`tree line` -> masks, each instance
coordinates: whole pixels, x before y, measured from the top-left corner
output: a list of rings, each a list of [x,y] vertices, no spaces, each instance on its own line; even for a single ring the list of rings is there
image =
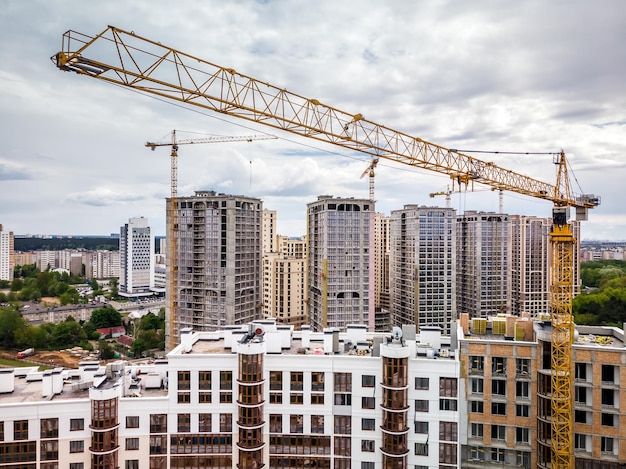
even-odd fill
[[[622,328],[626,318],[626,261],[614,260],[601,260],[581,263],[581,273],[582,293],[573,299],[572,310],[576,324],[593,325],[604,325]]]

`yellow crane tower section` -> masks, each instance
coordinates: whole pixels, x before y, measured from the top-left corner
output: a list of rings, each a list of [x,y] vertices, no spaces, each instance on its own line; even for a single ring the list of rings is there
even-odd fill
[[[573,257],[574,238],[568,221],[568,207],[575,207],[578,219],[586,219],[587,210],[599,205],[599,197],[590,194],[574,195],[570,192],[566,155],[562,150],[554,159],[558,167],[556,184],[550,184],[462,153],[392,129],[369,120],[359,113],[349,113],[256,79],[166,46],[158,42],[109,25],[99,34],[92,36],[70,30],[63,35],[61,51],[50,58],[60,70],[71,71],[152,95],[255,122],[296,134],[414,167],[449,175],[453,183],[467,186],[479,183],[497,190],[505,190],[553,202],[554,227],[550,237],[553,251],[551,322],[552,326],[552,403],[551,468],[571,469],[573,461],[571,344],[573,339],[573,325],[571,316]]]
[[[164,146],[171,147],[170,180],[169,222],[167,228],[167,263],[168,267],[167,271],[168,297],[168,314],[167,343],[169,350],[176,346],[176,338],[180,335],[179,326],[176,321],[177,315],[177,305],[175,300],[178,274],[177,265],[177,238],[176,234],[178,227],[176,216],[176,203],[178,183],[178,145],[232,142],[249,142],[256,140],[276,139],[277,137],[270,135],[228,136],[215,136],[177,140],[176,130],[172,130],[171,135],[171,140],[164,142],[148,142],[144,145],[154,151],[158,147]]]

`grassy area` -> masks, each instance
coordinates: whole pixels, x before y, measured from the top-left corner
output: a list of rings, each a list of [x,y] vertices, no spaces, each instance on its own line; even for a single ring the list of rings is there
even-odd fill
[[[10,359],[4,357],[0,357],[0,366],[5,367],[13,368],[18,367],[29,367],[36,366],[31,363],[25,362],[20,360],[16,360]]]

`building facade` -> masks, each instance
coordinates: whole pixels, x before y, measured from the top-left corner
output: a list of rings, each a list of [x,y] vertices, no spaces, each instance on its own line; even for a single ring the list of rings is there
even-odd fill
[[[171,343],[170,334],[178,344],[181,328],[190,327],[198,331],[218,330],[228,324],[245,324],[262,316],[262,223],[263,206],[260,199],[234,195],[218,194],[213,191],[196,191],[194,196],[177,198],[173,205],[168,198],[167,207],[167,226],[174,226],[174,239],[175,259],[168,259],[169,268],[166,289],[168,298],[166,343]]]
[[[391,218],[381,213],[376,213],[375,218],[375,263],[375,283],[374,287],[376,323],[375,330],[380,331],[391,330],[390,278],[389,268],[390,256],[390,222]]]
[[[450,327],[456,314],[455,251],[456,242],[455,231],[455,213],[453,209],[412,205],[405,205],[404,209],[392,211],[390,226],[390,289],[392,320],[394,325],[415,324],[420,328],[424,326],[440,326],[447,335],[451,334]]]
[[[13,232],[4,230],[2,224],[0,224],[0,280],[5,280],[9,281],[13,280],[15,263],[14,252],[14,236]]]
[[[0,370],[0,422],[3,439],[0,443],[0,466],[17,460],[21,469],[68,467],[72,469],[105,468],[289,468],[457,468],[460,457],[459,439],[465,433],[461,420],[464,387],[457,358],[434,358],[435,349],[422,343],[438,344],[438,331],[434,331],[425,339],[415,337],[413,328],[376,335],[368,334],[366,326],[348,326],[345,333],[331,330],[318,333],[277,325],[272,321],[258,321],[253,324],[211,332],[183,332],[180,345],[168,354],[167,359],[145,364],[83,362],[78,370],[50,370],[35,381],[34,370]]]
[[[146,218],[142,217],[130,218],[128,223],[121,227],[119,244],[120,252],[120,263],[119,296],[132,297],[151,295],[154,284],[155,245],[154,236]]]
[[[331,196],[319,196],[318,200],[307,205],[307,224],[308,258],[307,262],[308,294],[308,314],[309,324],[318,332],[327,327],[343,328],[348,324],[369,324],[369,315],[375,312],[369,310],[369,217],[374,216],[373,208],[369,199],[335,198]]]
[[[457,217],[456,264],[457,280],[456,305],[459,313],[468,313],[472,317],[485,317],[503,313],[509,313],[511,308],[511,236],[509,216],[501,213],[468,211]]]

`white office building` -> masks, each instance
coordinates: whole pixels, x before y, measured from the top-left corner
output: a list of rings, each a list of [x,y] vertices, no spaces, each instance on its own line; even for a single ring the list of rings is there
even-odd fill
[[[153,294],[154,282],[154,261],[155,243],[153,234],[146,218],[139,217],[137,218],[130,218],[128,223],[121,227],[120,236],[120,266],[119,295],[129,297],[148,296]]]

